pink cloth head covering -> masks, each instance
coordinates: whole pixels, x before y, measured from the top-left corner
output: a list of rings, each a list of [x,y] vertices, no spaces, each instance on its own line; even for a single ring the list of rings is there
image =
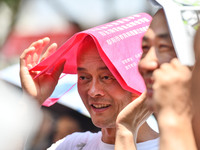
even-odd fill
[[[77,70],[76,65],[76,59],[79,46],[81,46],[83,40],[86,36],[90,36],[94,41],[95,44],[102,59],[112,73],[124,89],[134,93],[141,94],[145,89],[145,85],[141,76],[138,70],[138,63],[142,54],[141,44],[143,35],[147,30],[150,24],[151,20],[151,16],[145,13],[141,13],[114,21],[109,23],[92,28],[78,33],[73,36],[60,47],[56,52],[40,63],[30,70],[33,71],[41,71],[39,75],[50,72],[54,66],[61,61],[66,60],[66,61],[63,73],[70,74],[76,74]],[[52,102],[47,100],[44,105],[50,105],[56,102],[60,98],[52,98],[55,100]]]

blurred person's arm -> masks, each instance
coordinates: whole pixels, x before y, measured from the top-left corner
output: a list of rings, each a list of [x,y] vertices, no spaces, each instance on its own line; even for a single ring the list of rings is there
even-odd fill
[[[198,98],[198,101],[194,103],[195,107],[195,113],[193,119],[193,123],[192,121],[193,125],[192,123],[193,127],[193,131],[194,133],[197,146],[198,149],[200,149],[200,101]]]
[[[178,149],[183,150],[197,150],[196,145],[192,128],[192,121],[193,113],[192,102],[190,94],[191,82],[191,76],[192,72],[190,71],[188,67],[182,65],[177,59],[173,59],[170,63],[162,64],[158,70],[154,71],[153,75],[154,79],[154,83],[153,88],[154,92],[153,97],[154,109],[156,110],[160,133],[160,150],[176,150]]]
[[[41,57],[42,52],[47,45],[50,41],[50,39],[48,38],[44,38],[32,43],[28,48],[24,50],[20,57],[20,75],[21,83],[23,90],[33,97],[33,98],[37,99],[40,104],[42,104],[52,93],[58,81],[59,77],[63,70],[65,61],[56,65],[53,71],[49,74],[40,75],[38,78],[34,79],[34,77],[40,72],[30,72],[29,69],[33,67],[53,53],[56,50],[57,46],[55,43],[49,46],[43,56]]]
[[[146,120],[151,114],[153,112],[149,111],[149,110],[145,100],[146,100],[146,92],[144,93],[136,99],[134,100],[121,111],[117,118],[116,123],[116,135],[115,146],[115,150],[120,150],[124,149],[129,150],[136,150],[136,146],[137,134],[140,127]]]
[[[194,113],[193,121],[192,121],[194,136],[195,134],[195,138],[198,149],[200,149],[200,91],[199,93],[200,85],[200,69],[199,71],[200,63],[200,59],[198,58],[197,57],[197,61],[193,70],[192,84],[192,88],[191,90],[193,103]]]
[[[200,90],[199,92],[200,86],[200,28],[198,28],[198,29],[195,36],[194,41],[194,49],[196,61],[193,71],[192,75],[192,88],[191,90],[193,103],[194,109],[195,111],[193,119],[193,130],[195,137],[196,143],[199,150],[200,148]]]

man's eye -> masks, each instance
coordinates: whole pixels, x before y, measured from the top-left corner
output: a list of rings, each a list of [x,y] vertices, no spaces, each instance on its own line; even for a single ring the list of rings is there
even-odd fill
[[[142,51],[143,51],[141,59],[145,57],[148,52],[150,48],[148,45],[142,45]]]
[[[108,80],[112,78],[109,76],[104,76],[103,75],[102,79]]]
[[[81,80],[85,80],[87,78],[84,76],[80,76],[79,79]]]
[[[115,80],[115,77],[111,75],[112,76],[102,76],[101,79],[104,80],[108,81],[109,79],[109,81],[114,80]]]
[[[88,83],[91,79],[91,77],[89,76],[79,76],[78,80],[80,80],[77,82],[82,83]]]
[[[171,50],[171,47],[167,45],[160,45],[159,48],[159,50],[163,52]]]
[[[144,53],[149,52],[147,51],[151,48],[149,46],[145,45],[141,47],[143,48],[142,49]]]

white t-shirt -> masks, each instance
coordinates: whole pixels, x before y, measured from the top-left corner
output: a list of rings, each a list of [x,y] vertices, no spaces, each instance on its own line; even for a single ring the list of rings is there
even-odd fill
[[[102,134],[101,131],[97,133],[92,133],[88,131],[86,132],[76,132],[70,135],[69,135],[55,143],[49,148],[46,150],[114,150],[114,145],[112,144],[107,144],[101,141]],[[156,139],[152,140],[151,140],[137,144],[137,150],[158,150],[159,148],[159,138]]]

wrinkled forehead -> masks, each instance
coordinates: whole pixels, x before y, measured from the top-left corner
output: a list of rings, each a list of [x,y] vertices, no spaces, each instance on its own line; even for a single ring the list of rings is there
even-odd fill
[[[103,61],[100,56],[96,47],[88,47],[90,48],[82,49],[78,55],[77,60],[77,64],[79,64],[84,61],[87,60],[87,62],[94,61],[100,61],[104,62]]]

